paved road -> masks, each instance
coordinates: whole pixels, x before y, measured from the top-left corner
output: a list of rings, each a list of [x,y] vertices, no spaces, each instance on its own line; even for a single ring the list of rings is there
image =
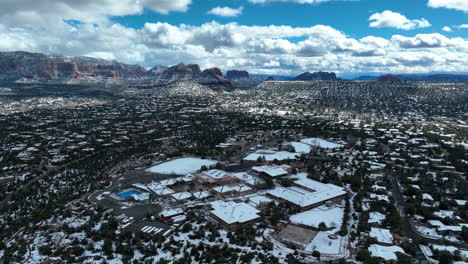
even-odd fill
[[[429,261],[425,257],[419,246],[420,244],[421,236],[414,231],[411,224],[411,221],[407,215],[405,209],[406,205],[400,186],[398,182],[398,175],[391,173],[389,173],[390,179],[393,187],[393,196],[396,203],[396,206],[400,215],[401,226],[403,234],[412,240],[412,248],[415,252],[418,263],[429,264]]]
[[[464,243],[458,243],[447,241],[443,239],[431,239],[423,236],[418,233],[413,223],[412,222],[411,217],[407,215],[405,208],[406,208],[406,203],[402,193],[397,174],[393,172],[388,172],[387,175],[390,179],[393,187],[393,196],[401,218],[401,225],[403,233],[409,238],[412,239],[412,248],[415,250],[417,259],[421,263],[429,263],[426,259],[423,253],[420,248],[420,241],[423,239],[431,243],[436,244],[450,245],[463,248],[468,248],[468,244]]]

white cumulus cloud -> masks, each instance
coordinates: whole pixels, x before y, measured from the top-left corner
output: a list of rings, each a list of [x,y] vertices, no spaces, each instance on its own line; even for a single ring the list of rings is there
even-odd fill
[[[452,28],[448,26],[444,26],[443,28],[442,26],[442,30],[446,32],[451,32],[454,30],[450,29]]]
[[[238,8],[222,7],[216,7],[207,12],[209,13],[207,14],[218,15],[216,16],[227,17],[236,17],[242,14],[244,8],[242,6]]]
[[[448,38],[442,34],[436,33],[431,34],[418,34],[414,37],[407,37],[399,35],[393,35],[392,40],[400,47],[406,49],[411,49],[436,48],[447,47],[451,46],[460,49],[465,49],[468,42],[461,38]]]
[[[386,10],[381,13],[375,13],[368,18],[372,22],[368,25],[371,27],[380,28],[394,28],[406,30],[409,30],[417,28],[424,28],[432,26],[425,18],[419,19],[409,19],[403,15],[399,13],[394,12]]]
[[[445,8],[458,10],[466,12],[468,12],[468,1],[466,0],[429,0],[428,2],[428,6],[434,8]]]
[[[371,36],[356,39],[330,26],[318,25],[307,27],[277,26],[250,26],[233,23],[223,24],[212,22],[199,25],[177,25],[159,22],[146,24],[140,29],[129,28],[119,24],[103,24],[83,23],[45,29],[13,26],[0,24],[0,50],[5,51],[21,50],[45,53],[96,57],[116,60],[131,64],[139,64],[147,68],[157,65],[173,65],[181,62],[199,64],[203,68],[217,66],[224,70],[241,69],[254,73],[295,75],[300,72],[322,70],[341,72],[409,72],[452,71],[468,71],[468,41],[462,38],[449,38],[441,34],[420,34],[413,36],[404,36],[396,35],[390,38]],[[290,37],[298,37],[305,40],[294,42]]]
[[[19,26],[34,27],[52,27],[63,26],[63,20],[75,20],[87,23],[107,23],[110,16],[120,16],[141,14],[145,8],[150,9],[162,14],[166,14],[173,11],[183,12],[187,10],[193,0],[121,0],[117,1],[111,0],[42,0],[38,1],[24,0],[1,0],[0,17],[0,23]]]

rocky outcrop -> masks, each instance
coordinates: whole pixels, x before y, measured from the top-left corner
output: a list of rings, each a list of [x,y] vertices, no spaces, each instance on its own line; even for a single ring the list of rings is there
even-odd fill
[[[146,70],[140,66],[136,65],[129,65],[117,62],[87,57],[53,56],[38,53],[20,52],[0,52],[0,81],[10,81],[8,82],[20,81],[62,83],[103,82],[109,79],[116,80],[126,79],[131,80],[146,78]]]
[[[148,78],[155,79],[157,79],[168,67],[160,65],[158,65],[147,71],[147,73],[146,74]]]
[[[232,90],[232,86],[231,81],[223,76],[223,74],[219,68],[210,68],[212,69],[207,69],[202,72],[197,80],[199,84],[205,85],[212,88],[216,90]]]
[[[315,72],[313,73],[309,72],[305,72],[295,77],[293,80],[300,81],[322,80],[337,80],[336,74],[332,72]]]
[[[240,79],[248,79],[249,77],[249,73],[246,71],[232,70],[228,70],[226,74],[226,78],[231,80]]]
[[[187,80],[197,80],[201,73],[200,67],[198,65],[194,64],[184,65],[186,64],[179,64],[174,66],[173,66],[166,69],[157,77],[158,81],[168,83],[176,81]]]

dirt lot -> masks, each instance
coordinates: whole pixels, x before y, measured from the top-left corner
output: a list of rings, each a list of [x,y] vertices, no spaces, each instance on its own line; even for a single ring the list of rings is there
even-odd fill
[[[280,232],[280,237],[283,239],[287,240],[306,245],[307,244],[314,238],[317,232],[299,227],[291,225],[288,225],[287,227]]]

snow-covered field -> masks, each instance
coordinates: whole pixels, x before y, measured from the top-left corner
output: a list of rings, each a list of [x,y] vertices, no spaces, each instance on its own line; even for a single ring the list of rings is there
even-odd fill
[[[326,224],[327,228],[334,227],[336,228],[331,231],[337,231],[336,229],[340,227],[342,223],[343,219],[344,212],[343,208],[336,207],[334,208],[329,208],[326,206],[321,206],[301,213],[299,213],[291,216],[290,219],[292,223],[294,223],[313,227],[318,228],[319,224],[322,222]]]
[[[312,148],[310,145],[300,142],[292,142],[290,143],[293,148],[294,148],[295,152],[301,153],[305,153],[305,154],[309,153]]]
[[[146,170],[149,172],[164,174],[170,174],[183,175],[196,172],[198,170],[203,166],[208,166],[215,165],[218,161],[196,158],[181,158],[158,164]]]
[[[295,153],[283,151],[262,150],[259,150],[254,153],[252,153],[245,157],[244,160],[255,161],[260,157],[265,157],[266,161],[280,160],[295,159],[297,159],[295,158],[301,154],[299,153]]]
[[[306,246],[305,251],[308,252],[319,251],[323,255],[327,255],[330,257],[347,257],[348,253],[346,246],[348,241],[347,237],[336,236],[336,238],[330,238],[331,232],[319,232],[311,242]]]
[[[335,148],[339,148],[343,146],[344,145],[334,143],[329,141],[324,140],[319,138],[305,138],[307,139],[302,139],[301,142],[312,146],[316,146],[320,148],[331,149]]]

